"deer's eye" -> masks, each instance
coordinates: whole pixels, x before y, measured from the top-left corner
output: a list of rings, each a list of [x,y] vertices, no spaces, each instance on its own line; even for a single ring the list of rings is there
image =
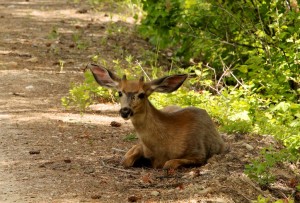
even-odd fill
[[[142,99],[146,96],[145,95],[144,93],[140,93],[139,95],[138,93],[138,98],[141,99]]]
[[[123,95],[121,91],[119,91],[118,94],[119,98],[120,97]]]

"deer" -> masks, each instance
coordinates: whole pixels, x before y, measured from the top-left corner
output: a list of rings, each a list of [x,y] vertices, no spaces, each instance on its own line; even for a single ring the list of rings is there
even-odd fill
[[[170,93],[177,90],[184,82],[188,76],[187,74],[181,74],[163,77],[145,83],[143,76],[136,80],[127,80],[126,74],[121,78],[111,71],[101,66],[94,64],[89,64],[87,67],[92,73],[97,83],[101,86],[117,90],[120,101],[121,108],[119,112],[122,118],[126,120],[131,120],[133,126],[137,134],[138,139],[138,143],[128,150],[121,162],[122,165],[126,168],[134,166],[135,162],[142,158],[149,159],[153,168],[174,169],[181,167],[205,164],[209,158],[216,154],[222,153],[224,149],[224,142],[217,130],[213,121],[206,111],[206,110],[194,107],[190,107],[182,108],[178,106],[168,106],[160,110],[154,107],[148,98],[153,92],[166,93]]]

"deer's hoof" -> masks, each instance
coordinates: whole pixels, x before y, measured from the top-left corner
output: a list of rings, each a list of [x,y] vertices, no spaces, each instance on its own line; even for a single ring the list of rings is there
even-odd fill
[[[177,162],[179,161],[174,160],[170,160],[168,161],[164,164],[163,169],[167,170],[170,169],[178,169],[176,168],[180,167],[180,163]]]

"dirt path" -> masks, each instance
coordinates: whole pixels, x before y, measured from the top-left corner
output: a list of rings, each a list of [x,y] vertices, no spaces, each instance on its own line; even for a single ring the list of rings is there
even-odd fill
[[[87,50],[83,55],[79,49],[73,48],[72,36],[69,32],[76,32],[82,24],[86,26],[93,15],[78,14],[78,10],[82,9],[79,4],[77,9],[66,1],[41,1],[0,1],[0,8],[0,73],[1,77],[0,88],[0,178],[0,202],[74,202],[85,199],[79,196],[89,192],[89,185],[81,184],[85,174],[91,179],[95,179],[88,174],[94,173],[95,168],[88,166],[93,163],[99,167],[99,154],[110,147],[94,149],[94,145],[99,142],[106,142],[101,137],[95,141],[90,136],[90,128],[95,130],[95,124],[109,128],[109,123],[115,119],[116,113],[106,113],[98,116],[90,115],[81,116],[78,112],[74,114],[63,112],[60,102],[61,97],[67,94],[71,82],[81,81],[83,77],[80,68],[89,60],[88,55],[93,53],[94,49]],[[64,73],[60,74],[59,60],[65,60]],[[60,32],[60,36],[51,38],[54,29]],[[93,180],[85,180],[86,184],[92,184]],[[111,107],[105,107],[107,111]],[[98,133],[92,133],[95,137]],[[74,171],[69,173],[74,167]]]
[[[95,53],[108,60],[124,58],[127,53],[139,58],[142,51],[150,46],[130,32],[133,27],[130,19],[118,17],[108,5],[103,5],[98,13],[93,12],[86,4],[73,4],[66,0],[1,0],[0,6],[0,171],[0,202],[125,202],[129,201],[160,202],[249,202],[261,194],[274,199],[283,198],[292,192],[286,183],[295,176],[285,165],[280,168],[281,178],[271,191],[263,191],[243,173],[245,164],[258,155],[260,149],[271,144],[277,146],[276,142],[268,137],[261,137],[237,135],[223,135],[232,150],[227,154],[214,157],[204,167],[181,169],[166,175],[164,171],[147,168],[133,168],[125,171],[119,164],[124,152],[137,141],[127,138],[133,131],[131,125],[118,117],[116,105],[98,105],[95,111],[82,115],[78,112],[64,110],[59,99],[67,94],[71,82],[83,81],[82,69]],[[121,122],[122,126],[117,128],[109,125],[113,121]],[[64,72],[60,74],[62,62]],[[284,190],[275,188],[279,185]]]

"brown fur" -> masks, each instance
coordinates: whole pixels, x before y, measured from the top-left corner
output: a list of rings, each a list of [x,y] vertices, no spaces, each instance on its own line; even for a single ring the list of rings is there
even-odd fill
[[[120,80],[113,78],[117,83],[115,88],[124,93],[120,100],[121,104],[121,108],[129,108],[134,112],[130,118],[139,138],[139,143],[131,148],[126,154],[122,162],[124,167],[131,167],[139,158],[144,157],[150,159],[154,168],[162,168],[166,169],[173,168],[177,168],[181,166],[195,164],[204,164],[212,155],[221,153],[224,149],[224,143],[216,129],[212,120],[205,110],[193,107],[183,108],[176,106],[170,106],[158,111],[149,101],[148,97],[153,91],[164,92],[170,92],[175,90],[182,84],[186,77],[183,75],[176,75],[145,83],[142,81],[129,81],[125,79]],[[102,84],[104,72],[100,74],[94,74],[100,71],[108,71],[110,78],[112,73],[101,67],[91,68],[97,81]],[[145,93],[145,98],[141,99],[136,96],[141,93]],[[111,80],[108,84],[112,84]],[[107,77],[103,79],[107,80]]]

